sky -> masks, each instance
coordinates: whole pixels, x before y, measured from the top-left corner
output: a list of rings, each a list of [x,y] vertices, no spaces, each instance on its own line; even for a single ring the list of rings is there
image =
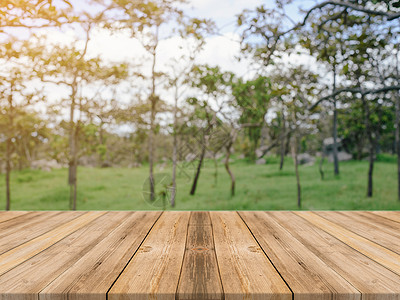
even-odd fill
[[[196,62],[213,66],[218,65],[223,70],[230,71],[240,76],[249,77],[253,74],[249,61],[243,59],[239,62],[237,58],[240,54],[240,38],[235,17],[245,9],[253,9],[258,6],[263,5],[268,8],[274,8],[275,0],[190,0],[188,4],[183,7],[186,14],[193,17],[212,19],[219,30],[219,34],[207,37],[203,51],[199,54]],[[91,35],[88,51],[89,56],[99,55],[107,61],[124,61],[135,62],[139,61],[144,64],[139,71],[145,74],[149,72],[149,62],[146,58],[146,53],[139,42],[126,33],[122,32],[112,34],[104,29],[95,29]],[[173,37],[161,42],[158,49],[158,71],[162,69],[171,62],[171,58],[176,57],[180,50],[178,46],[183,41],[178,37]],[[62,32],[50,28],[47,33],[53,42],[60,43],[67,45],[75,40],[76,32],[67,29]],[[61,95],[69,96],[66,87],[48,86],[47,91],[50,101],[59,101]],[[298,12],[298,4],[288,7],[287,12],[297,22],[301,17]],[[87,10],[94,9],[83,5],[84,1],[78,0],[70,1],[79,8]],[[170,91],[160,91],[161,96],[168,102],[173,102]],[[298,63],[303,61],[307,63],[308,58],[303,56],[294,57],[285,59]],[[300,1],[302,6],[309,5],[315,1],[304,0]],[[125,97],[131,97],[127,93]]]
[[[206,63],[212,65],[218,65],[224,70],[231,71],[241,76],[246,75],[249,71],[249,61],[244,61],[238,62],[237,58],[240,54],[239,33],[236,24],[236,16],[241,13],[244,9],[253,9],[258,6],[263,5],[268,8],[272,8],[276,5],[274,0],[190,0],[183,7],[185,13],[193,17],[213,19],[221,35],[210,36],[206,39],[206,43],[203,50],[199,55],[198,63]],[[131,38],[126,34],[117,34],[111,35],[104,31],[98,31],[93,35],[89,51],[94,55],[101,55],[105,58],[110,60],[123,59],[131,60],[145,54],[139,43]],[[179,43],[175,37],[171,39],[161,42],[159,49],[159,53],[161,57],[159,61],[159,66],[165,65],[177,52],[177,43]],[[288,6],[287,13],[296,21],[300,20],[300,16],[298,12],[298,4]],[[309,6],[316,1],[302,0],[299,7]],[[80,7],[83,2],[79,0],[74,0]]]

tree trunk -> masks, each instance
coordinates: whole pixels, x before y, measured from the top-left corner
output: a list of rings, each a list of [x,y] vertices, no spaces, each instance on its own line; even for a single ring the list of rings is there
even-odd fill
[[[398,165],[397,169],[398,177],[398,199],[400,202],[400,126],[400,92],[396,92],[395,112],[395,124],[396,128],[395,135],[395,141],[397,156],[397,160]]]
[[[76,125],[74,119],[75,109],[76,85],[72,86],[71,99],[70,113],[69,136],[69,172],[68,183],[70,188],[69,205],[71,210],[76,210],[76,202],[77,188],[76,184],[77,178],[77,172],[76,149]]]
[[[174,114],[173,135],[173,155],[172,160],[173,164],[172,169],[172,181],[171,202],[171,206],[173,207],[175,206],[176,188],[176,176],[177,156],[177,116],[178,102],[178,98],[177,87],[175,87],[175,93]]]
[[[375,144],[375,151],[376,155],[380,154],[381,152],[381,131],[379,130],[378,129],[376,133]],[[379,125],[378,123],[378,128],[382,128],[382,113],[383,113],[381,108],[379,108],[378,113],[378,119]]]
[[[285,156],[289,154],[290,148],[290,146],[291,134],[292,136],[291,132],[289,132],[286,137],[285,152]]]
[[[8,135],[6,143],[6,211],[10,210],[11,201],[10,180],[11,169],[12,143],[12,137],[14,130],[14,117],[13,96],[13,87],[14,89],[13,83],[11,83],[10,90],[10,94],[8,98],[9,106],[9,115],[8,113],[9,120],[9,124]]]
[[[295,136],[294,139],[292,146],[292,154],[294,162],[296,178],[297,188],[297,205],[300,210],[301,207],[301,186],[299,173],[298,168],[298,161],[297,152],[298,144],[297,139]]]
[[[334,170],[334,175],[337,176],[339,175],[339,166],[338,155],[337,136],[337,102],[335,97],[333,100],[334,105],[333,118],[333,150]],[[336,68],[334,65],[334,69],[333,76],[334,74],[333,83],[333,94],[336,90]]]
[[[10,210],[10,201],[11,203],[10,194],[10,183],[11,163],[11,137],[9,137],[7,138],[6,147],[6,208],[5,208],[7,211]]]
[[[218,182],[218,161],[216,157],[216,154],[218,153],[214,153],[214,160],[213,158],[214,162],[214,186],[217,186]]]
[[[319,170],[321,178],[321,180],[324,180],[324,176],[323,165],[325,158],[325,153],[324,149],[323,149],[319,165]]]
[[[286,123],[283,111],[282,112],[282,132],[280,144],[280,163],[279,170],[281,170],[283,169],[285,154],[285,142],[284,140],[286,132]]]
[[[395,113],[395,118],[396,126],[395,139],[397,155],[397,160],[398,166],[397,170],[398,174],[398,201],[400,201],[400,127],[399,129],[400,123],[400,91],[396,92]],[[397,45],[396,62],[396,74],[397,72],[398,83],[400,83],[399,77],[400,79],[399,60],[400,44]]]
[[[156,74],[155,70],[156,62],[156,57],[157,59],[156,53],[158,41],[158,29],[157,27],[156,39],[156,43],[152,51],[152,60],[151,75],[152,80],[150,100],[151,104],[150,128],[149,139],[148,143],[149,151],[149,171],[150,193],[150,199],[152,202],[155,198],[155,186],[153,170],[154,160],[154,134],[155,134],[154,130],[157,100],[156,93],[156,82],[155,84]]]
[[[361,159],[362,161],[363,153],[364,145],[363,141],[364,137],[360,137],[360,141],[357,144],[357,155],[356,159],[360,161]]]
[[[27,164],[29,168],[31,165],[32,160],[32,156],[30,152],[29,147],[27,145],[26,141],[24,141],[24,150],[27,161]]]
[[[153,169],[153,163],[154,165],[153,159],[154,153],[153,149],[154,145],[153,146],[154,132],[154,110],[153,108],[154,104],[152,99],[151,117],[150,126],[149,139],[148,143],[149,151],[149,172],[150,192],[150,200],[153,201],[155,197],[155,187]]]
[[[226,148],[226,149],[225,168],[230,177],[231,181],[231,196],[233,197],[235,194],[235,177],[229,166],[229,162],[231,151],[232,142],[228,144]]]
[[[374,158],[375,142],[373,136],[372,130],[370,122],[370,112],[369,105],[366,100],[364,95],[363,94],[361,98],[364,107],[365,115],[365,121],[367,134],[369,142],[369,163],[368,178],[367,197],[372,197],[373,193],[373,178]]]
[[[197,184],[200,174],[200,172],[205,155],[206,149],[206,141],[204,137],[203,139],[203,143],[201,153],[198,164],[196,172],[193,183],[191,188],[190,195],[194,195],[196,190]]]
[[[369,163],[368,180],[367,197],[372,197],[373,195],[373,177],[374,159],[374,144],[371,144],[370,148],[369,159]]]

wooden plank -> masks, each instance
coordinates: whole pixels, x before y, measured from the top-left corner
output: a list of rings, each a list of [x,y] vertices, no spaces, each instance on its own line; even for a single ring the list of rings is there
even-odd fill
[[[7,221],[14,218],[21,216],[28,213],[28,211],[3,211],[1,212],[0,213],[0,223],[3,222]]]
[[[84,214],[84,212],[59,212],[54,211],[50,212],[40,212],[39,214],[35,213],[34,215],[25,215],[30,218],[21,217],[16,221],[21,222],[14,226],[10,226],[7,230],[3,229],[0,234],[0,254],[6,252],[39,236],[47,232],[64,223],[66,223]]]
[[[100,216],[45,250],[2,275],[0,278],[0,299],[9,300],[37,300],[39,292],[41,291],[64,272],[73,267],[77,262],[81,258],[98,244],[105,238],[129,216],[130,212],[108,212]]]
[[[88,212],[83,215],[57,227],[47,232],[46,233],[31,240],[0,255],[0,275],[4,273],[28,259],[34,256],[54,244],[73,232],[85,226],[106,212],[96,212]]]
[[[325,219],[312,212],[304,211],[300,212],[294,212],[312,224],[320,228],[348,245],[354,249],[360,252],[396,273],[400,275],[400,255],[365,238],[358,235],[351,231],[346,229],[343,227]]]
[[[389,234],[394,235],[400,238],[400,223],[397,222],[374,214],[372,212],[364,211],[356,211],[348,212],[350,211],[345,211],[341,213],[343,214],[354,219],[358,222],[364,222],[374,226],[375,227],[381,232],[383,231],[388,233]]]
[[[81,257],[77,262],[39,293],[39,300],[75,299],[80,300],[91,300],[106,299],[106,294],[109,289],[137,250],[149,231],[160,215],[160,212],[132,212],[123,219],[123,221],[100,242],[94,246],[91,250]]]
[[[220,274],[225,297],[225,299],[292,299],[292,293],[263,252],[238,214],[231,212],[210,212],[214,235],[215,250],[220,270]]]
[[[5,222],[0,223],[0,239],[5,238],[17,232],[24,232],[30,225],[35,223],[37,222],[41,222],[47,218],[47,212],[30,212],[28,213],[23,215],[16,218],[13,218]]]
[[[400,276],[394,273],[378,263],[355,250],[318,227],[313,225],[293,212],[289,217],[287,212],[267,212],[267,214],[273,218],[289,231],[291,234],[335,271],[361,292],[363,300],[400,299]]]
[[[185,243],[190,212],[169,212],[163,214],[158,220],[146,238],[144,242],[115,283],[108,294],[108,300],[123,299],[175,299],[185,248]]]
[[[386,219],[364,212],[356,212],[317,212],[318,215],[351,231],[371,241],[399,254],[400,254],[400,223],[396,223]],[[386,224],[388,222],[391,224]],[[393,224],[396,226],[391,226]]]
[[[374,211],[370,213],[372,213],[379,216],[386,218],[393,221],[398,222],[400,223],[400,211]]]
[[[215,253],[212,228],[210,217],[208,212],[192,212],[190,216],[185,253],[177,293],[177,299],[182,300],[187,300],[191,299],[195,300],[208,299],[223,299],[223,292],[219,274],[218,265]]]
[[[295,300],[332,299],[361,299],[361,293],[333,270],[329,266],[294,237],[283,227],[275,220],[263,212],[241,212],[239,213],[270,260],[293,292]],[[287,218],[291,217],[291,213],[287,213]]]
[[[395,233],[396,235],[400,235],[399,230],[400,232],[400,223],[395,221],[373,213],[372,211],[354,211],[354,216],[361,217],[361,219],[367,220],[369,222],[380,228],[380,230],[383,230],[391,234]],[[349,216],[349,212],[342,212]],[[399,214],[400,216],[400,211]]]

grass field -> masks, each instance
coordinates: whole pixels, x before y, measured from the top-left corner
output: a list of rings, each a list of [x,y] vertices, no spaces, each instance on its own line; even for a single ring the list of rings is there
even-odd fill
[[[178,176],[176,210],[296,210],[296,187],[292,161],[288,158],[282,171],[278,171],[278,160],[274,157],[269,157],[266,165],[255,165],[236,158],[231,165],[237,179],[236,194],[233,198],[229,193],[229,178],[222,164],[218,165],[218,180],[215,184],[213,161],[207,161],[201,173],[196,195],[189,196],[191,178],[184,174],[191,174],[190,167],[186,167]],[[341,162],[340,167],[341,175],[337,178],[333,177],[332,164],[324,164],[325,174],[325,181],[320,180],[318,165],[300,167],[303,202],[302,209],[313,210],[400,210],[400,203],[396,197],[397,192],[396,161],[394,156],[378,156],[374,174],[374,197],[366,198],[367,169],[369,164],[365,161],[357,161]],[[143,210],[162,209],[161,200],[154,204],[145,201],[142,193],[148,174],[148,168],[144,166],[136,169],[120,168],[112,168],[104,169],[80,167],[78,173],[78,202],[77,206],[79,210]],[[67,185],[67,169],[61,169],[50,172],[31,170],[16,171],[12,173],[12,210],[68,210],[69,189]],[[1,174],[0,190],[1,208],[5,207],[5,193],[4,174]],[[157,181],[170,173],[170,165],[163,170],[156,166]]]

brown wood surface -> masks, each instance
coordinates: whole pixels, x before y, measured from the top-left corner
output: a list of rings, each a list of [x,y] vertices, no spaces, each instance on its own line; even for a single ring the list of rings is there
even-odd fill
[[[177,296],[178,300],[197,299],[223,299],[223,291],[219,273],[218,264],[215,252],[211,220],[208,212],[192,212],[190,217],[185,252],[180,279],[178,287]]]
[[[169,212],[163,214],[159,219],[146,238],[139,250],[128,264],[109,292],[107,298],[111,300],[120,299],[175,299],[180,273],[184,255],[188,224],[190,212]]]
[[[305,211],[289,212],[127,212],[56,212],[0,212],[0,299],[15,300],[54,300],[69,299],[73,300],[158,299],[267,299],[322,300],[327,299],[350,300],[400,300],[400,212],[391,211],[379,212],[354,211],[338,212],[309,212]]]
[[[238,215],[234,212],[210,212],[214,234],[215,250],[220,270],[221,280],[224,289],[225,299],[292,299],[292,293],[263,252],[247,227]]]
[[[103,299],[109,288],[118,277],[126,265],[136,252],[141,243],[156,221],[160,214],[159,212],[131,212],[126,215],[105,238],[98,243],[84,255],[71,267],[44,289],[40,293],[39,299],[63,299],[67,298],[72,299],[92,300]]]
[[[27,257],[26,261],[16,266],[1,276],[0,277],[0,299],[14,299],[18,300],[27,299],[38,299],[38,293],[42,290],[60,275],[71,267],[84,255],[111,232],[125,217],[125,213],[108,212],[110,213],[103,213],[93,220],[61,240],[53,244],[52,246],[32,257]]]
[[[396,273],[400,276],[400,255],[353,232],[344,227],[325,219],[313,212],[307,212],[295,212],[300,216],[315,226],[323,230],[348,245],[355,250],[363,254]]]
[[[400,224],[400,213],[397,211],[373,211],[375,212],[370,212],[378,216],[380,216],[396,222],[399,222]]]
[[[6,223],[0,223],[0,253],[3,253],[11,249],[27,242],[53,229],[59,225],[66,223],[84,214],[84,212],[34,212],[9,221]]]
[[[399,276],[367,256],[357,251],[353,248],[330,234],[299,216],[299,213],[283,212],[268,212],[268,214],[282,224],[289,232],[312,252],[320,258],[330,267],[355,287],[359,291],[362,293],[362,299],[372,299],[376,300],[385,299],[400,299],[400,276]]]
[[[367,212],[338,212],[334,214],[327,212],[318,212],[317,214],[332,222],[342,226],[355,233],[371,241],[397,253],[400,254],[400,224],[383,218],[377,218],[373,215]]]
[[[247,224],[264,251],[290,287],[294,294],[294,299],[298,300],[329,299],[334,295],[334,299],[361,299],[361,293],[342,277],[333,270],[320,258],[312,252],[304,245],[296,239],[278,222],[264,212],[240,212],[240,215]],[[291,215],[287,214],[289,220]]]
[[[0,223],[3,222],[4,222],[22,215],[29,213],[28,211],[1,211],[0,214]]]

